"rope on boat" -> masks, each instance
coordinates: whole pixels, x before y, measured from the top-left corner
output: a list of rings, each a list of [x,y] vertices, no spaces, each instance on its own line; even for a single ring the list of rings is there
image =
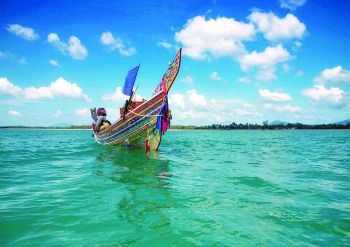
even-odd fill
[[[148,116],[153,117],[157,117],[162,116],[164,115],[158,115],[160,114],[154,115],[149,115],[151,114],[145,115],[139,114],[129,109],[128,111],[134,114],[135,115],[143,117],[150,117]]]

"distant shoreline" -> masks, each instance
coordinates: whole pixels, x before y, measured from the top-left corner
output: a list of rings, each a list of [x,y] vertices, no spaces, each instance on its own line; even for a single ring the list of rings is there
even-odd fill
[[[88,131],[92,129],[81,129],[65,128],[14,128],[16,127],[12,128],[11,127],[7,128],[0,127],[0,131],[2,129],[7,130],[5,129],[12,130],[52,130],[63,131],[67,130],[72,131],[78,130],[76,131]]]
[[[312,124],[290,123],[282,122],[274,123],[277,121],[270,123],[267,121],[265,121],[261,124],[254,124],[244,123],[246,124],[232,122],[231,124],[215,124],[203,126],[187,125],[171,125],[169,129],[172,130],[304,130],[311,129],[309,130],[330,129],[350,129],[350,120],[346,120],[346,124],[339,123],[319,124]],[[32,127],[26,126],[0,126],[0,129],[16,129],[39,130],[92,130],[90,125],[70,125],[63,127],[44,127],[36,126]]]
[[[274,128],[268,129],[270,128],[264,129],[215,129],[195,128],[185,128],[181,129],[177,128],[171,128],[167,130],[170,131],[175,131],[173,132],[182,131],[214,131],[248,131],[270,131],[268,130],[279,131],[292,130],[296,131],[301,130],[350,130],[350,128],[309,128],[301,129],[285,128],[277,129],[279,128]],[[9,127],[3,128],[5,127],[0,127],[0,130],[40,130],[61,131],[93,131],[90,129],[84,129],[64,128],[30,128],[32,127],[24,128]]]
[[[37,126],[33,127],[25,126],[0,126],[0,129],[8,129],[25,130],[91,130],[91,127],[89,126],[80,126],[62,127],[43,127]]]

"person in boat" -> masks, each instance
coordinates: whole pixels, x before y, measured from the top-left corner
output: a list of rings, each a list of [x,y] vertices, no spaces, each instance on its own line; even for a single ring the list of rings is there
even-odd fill
[[[95,131],[97,132],[101,130],[105,129],[111,125],[111,123],[106,119],[107,115],[107,113],[105,109],[103,108],[98,108],[97,113],[97,119],[95,125]]]
[[[122,118],[125,119],[125,116],[128,110],[128,109],[132,102],[131,100],[126,100],[124,107],[124,109],[123,113]]]

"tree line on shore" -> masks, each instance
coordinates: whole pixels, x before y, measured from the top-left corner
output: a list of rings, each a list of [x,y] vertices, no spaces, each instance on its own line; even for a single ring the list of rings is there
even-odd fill
[[[191,125],[171,125],[169,129],[192,130],[269,130],[292,129],[350,129],[350,122],[345,125],[343,124],[329,123],[331,124],[313,124],[291,123],[269,124],[268,121],[265,121],[261,124],[256,124],[244,123],[246,124],[232,122],[231,124],[215,124],[199,126]],[[7,129],[11,128],[22,129],[91,129],[91,125],[72,125],[68,127],[43,127],[13,126],[0,126],[1,129]]]
[[[0,129],[91,129],[91,125],[70,125],[72,126],[62,127],[53,127],[35,126],[0,126]]]
[[[238,123],[240,124],[234,122],[230,124],[224,125],[226,124],[216,124],[201,126],[188,126],[176,125],[170,127],[173,129],[190,129],[213,130],[268,130],[291,129],[350,129],[350,123],[345,124],[347,125],[333,123],[327,124],[311,124],[293,123],[269,124],[268,121],[265,121],[261,124],[256,124],[244,123],[246,124]]]

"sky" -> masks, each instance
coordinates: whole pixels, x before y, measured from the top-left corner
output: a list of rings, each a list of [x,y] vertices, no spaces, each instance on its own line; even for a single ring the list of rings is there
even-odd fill
[[[275,120],[315,124],[337,122],[350,118],[350,5],[349,1],[282,0],[264,1],[243,0],[227,1],[213,0],[175,1],[16,1],[1,0],[0,8],[0,126],[20,125],[31,126],[55,126],[61,124],[91,124],[89,109],[93,107],[106,107],[109,120],[114,121],[119,118],[119,109],[126,98],[121,91],[127,72],[136,65],[141,64],[136,83],[139,87],[137,91],[138,97],[148,99],[152,94],[179,48],[183,48],[181,69],[168,95],[174,124],[197,125],[239,123],[258,123]]]

